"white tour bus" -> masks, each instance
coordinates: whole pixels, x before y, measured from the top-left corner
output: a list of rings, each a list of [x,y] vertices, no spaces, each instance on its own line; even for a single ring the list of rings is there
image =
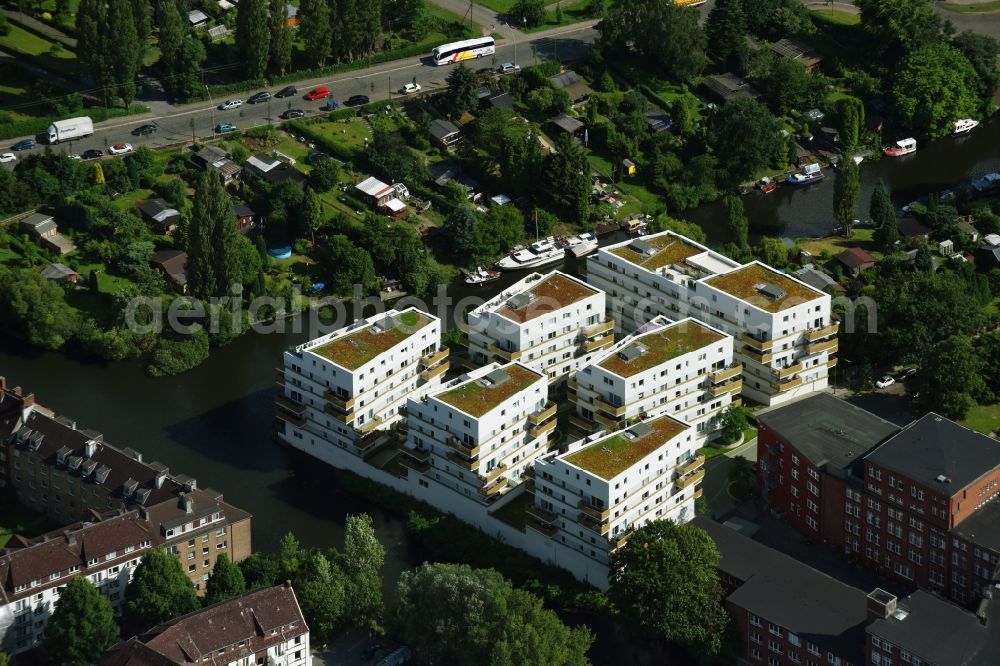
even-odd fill
[[[443,65],[493,55],[495,51],[495,43],[493,37],[484,37],[473,39],[446,44],[435,48],[432,52],[432,56],[436,65]]]

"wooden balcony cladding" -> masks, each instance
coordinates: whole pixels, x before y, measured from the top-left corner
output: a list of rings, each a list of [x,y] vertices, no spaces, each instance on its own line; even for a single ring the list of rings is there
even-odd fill
[[[590,338],[601,335],[603,333],[610,331],[614,328],[614,322],[611,320],[584,327],[581,329],[585,338]]]
[[[711,372],[710,377],[710,381],[714,383],[721,383],[726,381],[741,374],[742,370],[742,364],[736,363],[728,367],[717,370]]]
[[[839,323],[834,323],[825,327],[807,330],[805,335],[807,342],[814,342],[837,334],[839,330]]]

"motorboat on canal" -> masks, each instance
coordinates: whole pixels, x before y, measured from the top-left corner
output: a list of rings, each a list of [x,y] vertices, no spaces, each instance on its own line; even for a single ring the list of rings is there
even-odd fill
[[[788,179],[788,183],[794,185],[809,185],[823,179],[824,175],[819,164],[805,164],[799,172],[791,175]]]

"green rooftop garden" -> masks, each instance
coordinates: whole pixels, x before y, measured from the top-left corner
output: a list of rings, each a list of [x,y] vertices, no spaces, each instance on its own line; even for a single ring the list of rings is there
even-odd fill
[[[782,310],[821,297],[820,293],[792,279],[784,274],[759,264],[751,264],[741,268],[706,280],[706,284],[738,298],[765,311],[774,313]],[[779,298],[768,297],[759,291],[758,285],[770,284],[782,290],[785,294]]]
[[[689,244],[670,235],[664,235],[653,238],[642,239],[656,249],[655,254],[647,255],[640,254],[633,249],[631,243],[615,249],[611,252],[622,258],[646,269],[652,271],[674,264],[682,262],[692,256],[702,253],[701,249]]]
[[[672,359],[712,344],[722,339],[722,335],[694,321],[684,321],[647,334],[611,355],[600,363],[600,367],[626,378],[657,366]],[[646,350],[630,361],[626,361],[620,354],[641,347]]]
[[[500,369],[508,375],[507,380],[487,386],[482,383],[482,378],[470,380],[435,397],[441,401],[465,413],[478,418],[495,408],[504,401],[538,381],[541,375],[521,365],[511,364]]]
[[[651,428],[651,432],[643,436],[632,439],[627,438],[622,431],[615,433],[563,458],[567,462],[607,480],[611,480],[689,428],[687,425],[669,417],[665,416],[645,423]]]
[[[411,310],[400,314],[397,325],[389,330],[381,331],[370,325],[340,337],[312,350],[316,353],[344,368],[351,370],[356,370],[379,355],[400,344],[413,334],[431,322],[430,318],[415,311]]]

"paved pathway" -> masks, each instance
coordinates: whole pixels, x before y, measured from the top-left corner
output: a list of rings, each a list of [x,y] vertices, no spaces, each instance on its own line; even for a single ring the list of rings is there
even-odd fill
[[[6,8],[0,8],[0,12],[7,16],[8,19],[27,27],[34,31],[46,36],[53,41],[58,41],[70,48],[75,50],[77,42],[75,38],[71,37],[54,27],[50,25],[21,12]]]

